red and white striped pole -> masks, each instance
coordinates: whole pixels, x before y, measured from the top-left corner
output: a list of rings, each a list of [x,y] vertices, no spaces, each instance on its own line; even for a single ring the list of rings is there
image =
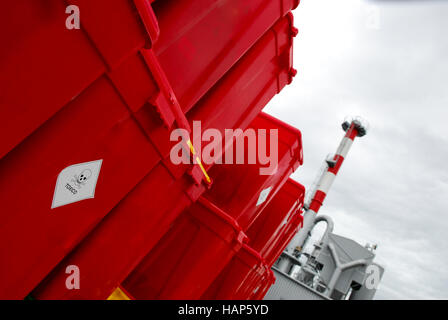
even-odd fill
[[[337,174],[352,145],[355,138],[360,137],[366,134],[366,129],[359,120],[354,120],[350,123],[347,121],[342,124],[342,126],[346,133],[339,146],[332,160],[327,161],[328,167],[320,179],[307,211],[311,211],[311,213],[317,214],[327,194],[330,189]]]
[[[327,167],[320,177],[313,195],[310,202],[305,205],[305,211],[303,217],[303,226],[288,246],[286,250],[289,254],[293,254],[295,249],[297,248],[301,250],[307,239],[312,228],[313,228],[315,218],[325,199],[341,166],[349,151],[356,137],[363,137],[367,132],[367,125],[361,118],[356,118],[352,120],[346,120],[342,125],[342,127],[346,133],[341,142],[332,160],[327,160]]]

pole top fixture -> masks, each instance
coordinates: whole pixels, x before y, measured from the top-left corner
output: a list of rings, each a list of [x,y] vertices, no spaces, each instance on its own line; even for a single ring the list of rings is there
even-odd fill
[[[342,125],[343,130],[346,131],[350,128],[353,123],[354,125],[357,130],[357,136],[360,137],[366,135],[369,129],[369,123],[364,119],[361,117],[358,116],[354,117],[346,117],[343,122]]]

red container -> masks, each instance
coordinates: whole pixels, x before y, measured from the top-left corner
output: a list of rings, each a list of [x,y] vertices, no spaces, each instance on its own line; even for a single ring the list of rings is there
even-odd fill
[[[244,300],[253,299],[256,295],[258,291],[263,289],[263,280],[267,273],[268,268],[260,254],[247,245],[245,244],[215,280],[213,283],[202,296],[201,299],[206,300]]]
[[[0,128],[0,135],[8,138],[0,140],[0,159],[7,153],[97,79],[106,73],[113,73],[128,59],[139,55],[139,49],[152,47],[184,111],[189,110],[222,76],[278,19],[297,6],[299,0],[256,0],[250,1],[228,0],[158,1],[153,4],[154,12],[148,0],[95,0],[74,0],[68,1],[56,0],[30,3],[26,0],[16,0],[4,3],[1,10],[8,13],[0,21],[2,45],[6,49],[0,58],[1,118],[7,119]],[[65,13],[67,4],[77,5],[80,10],[81,30],[66,29],[66,21],[72,11]],[[156,108],[166,123],[172,123],[171,115],[156,103]],[[136,93],[130,87],[120,91],[127,103],[130,94]],[[146,87],[144,96],[150,98],[153,87]],[[142,106],[141,100],[132,100],[132,104],[138,102],[137,109]]]
[[[281,236],[272,248],[267,255],[265,259],[267,263],[271,268],[276,261],[277,261],[281,254],[297,232],[299,231],[302,226],[303,222],[303,217],[299,214],[295,214],[291,220],[288,224]]]
[[[11,48],[0,61],[0,71],[8,81],[0,83],[5,92],[0,113],[7,120],[0,133],[8,138],[0,146],[0,158],[27,136],[26,140],[0,162],[0,171],[5,179],[0,182],[0,196],[5,208],[0,229],[4,238],[14,242],[10,247],[0,247],[0,257],[7,262],[2,269],[0,297],[20,298],[27,294],[102,218],[111,208],[155,166],[159,159],[159,154],[141,133],[140,128],[151,138],[160,153],[167,144],[155,134],[163,123],[170,125],[176,120],[179,127],[185,120],[170,103],[173,91],[180,92],[179,100],[191,101],[191,105],[186,102],[181,109],[187,110],[236,60],[227,57],[242,56],[241,48],[247,50],[263,32],[297,3],[293,1],[277,3],[277,12],[272,1],[244,3],[234,0],[220,3],[204,13],[213,13],[217,17],[226,12],[227,25],[219,33],[220,38],[226,36],[229,40],[216,57],[202,47],[192,51],[193,39],[201,39],[201,46],[207,42],[205,36],[192,31],[197,28],[210,30],[209,26],[196,27],[203,20],[184,16],[189,22],[176,39],[168,38],[169,45],[150,50],[142,49],[145,44],[156,40],[158,33],[153,14],[144,1],[135,1],[136,7],[129,2],[118,1],[111,6],[110,1],[72,1],[82,9],[82,30],[66,30],[65,25],[65,6],[53,2],[43,7],[20,0],[7,4],[13,8],[8,11],[13,19],[2,19],[3,30],[16,28],[22,31],[12,37],[5,37],[6,47]],[[56,209],[65,213],[57,216],[50,214],[51,198],[58,173],[68,165],[99,159],[104,159],[97,186],[105,185],[104,191],[97,190],[94,200],[83,201]],[[175,52],[201,53],[192,56],[206,68],[200,73],[201,85],[197,79],[182,78],[181,85],[192,83],[192,88],[185,88],[185,99],[182,89],[172,88],[165,75],[179,77],[179,72],[164,55],[171,50]],[[291,37],[295,32],[291,25],[288,33],[275,34],[276,41],[285,45],[280,61],[290,59]],[[291,78],[290,61],[277,78],[277,91]],[[255,105],[258,109],[272,92],[272,82],[267,95],[261,97]],[[63,72],[66,61],[72,61],[70,77]],[[216,72],[203,62],[207,59],[215,62]],[[29,183],[28,178],[41,172],[43,176]],[[139,122],[137,127],[127,111],[132,111]],[[26,195],[27,202],[17,201],[20,194]],[[152,114],[155,108],[160,112],[161,120]],[[143,19],[143,23],[136,19],[136,8]],[[237,5],[243,6],[239,12],[241,16],[235,14]],[[162,70],[158,60],[165,67],[168,62],[167,70]],[[113,19],[114,25],[103,29]],[[28,135],[45,122],[41,129]],[[12,66],[20,66],[18,72]],[[160,15],[164,12],[161,4]]]
[[[79,241],[160,161],[160,157],[132,118],[110,81],[106,78],[100,78],[68,106],[62,110],[12,152],[0,161],[0,200],[2,207],[0,214],[0,265],[0,298],[24,298]],[[99,172],[97,182],[93,179],[78,185],[73,179],[78,179],[82,173],[74,164],[89,163],[98,160],[102,160],[100,169],[96,168]],[[56,207],[60,200],[71,202],[71,196],[75,200],[90,188],[88,199]]]
[[[200,121],[201,129],[194,132],[202,134],[206,129],[211,128],[220,132],[223,138],[225,134],[225,129],[246,129],[268,102],[288,84],[292,81],[293,72],[292,63],[292,49],[294,30],[292,13],[277,22],[272,29],[263,36],[237,63],[186,115],[190,122],[190,126],[193,127],[193,121]],[[168,155],[175,142],[168,144],[164,142],[170,140],[171,131],[159,126],[157,116],[150,114],[147,108],[137,115],[144,119],[154,119],[150,126],[146,120],[147,126],[153,131],[148,131],[153,142],[164,155]],[[183,166],[172,167],[171,163],[166,163],[176,176],[183,173],[185,169]],[[209,143],[203,140],[202,146],[196,146],[196,150],[200,153]],[[212,166],[204,163],[206,169]]]
[[[278,130],[278,159],[277,170],[270,175],[264,175],[260,174],[260,168],[265,166],[259,162],[255,164],[226,164],[213,166],[209,173],[214,182],[211,188],[203,195],[208,199],[214,203],[231,216],[235,218],[244,230],[247,230],[270,201],[280,188],[303,161],[301,138],[301,134],[299,130],[288,125],[269,115],[261,112],[248,128],[254,129],[260,134],[260,129],[264,129],[266,134],[271,129]],[[267,150],[269,150],[271,141],[266,137],[268,145]]]
[[[219,80],[224,73],[280,18],[284,16],[291,10],[297,7],[299,0],[253,0],[249,1],[231,0],[166,0],[153,3],[154,11],[159,21],[160,31],[160,39],[154,44],[154,49],[171,83],[184,111],[189,110],[210,87]]]
[[[160,203],[180,201],[186,196],[181,192],[180,185],[187,190],[188,185],[177,183],[166,171],[164,166],[158,165],[130,195],[119,206],[106,216],[104,220],[47,278],[32,295],[39,299],[104,299],[131,272],[134,267],[152,248],[166,230],[166,226],[175,219],[179,210],[167,212],[161,203],[158,207],[152,202],[148,202],[146,194],[151,195],[157,192]],[[247,125],[272,97],[290,81],[288,75],[291,68],[289,54],[292,45],[290,34],[292,24],[291,15],[283,19],[254,46],[201,100],[188,115],[191,119],[200,120],[205,128],[217,126],[223,133],[225,128],[236,128]],[[77,265],[83,270],[81,277],[84,286],[79,290],[66,290],[64,280],[66,278],[65,267],[72,264]],[[165,164],[179,179],[189,166],[174,166],[169,159],[165,159]],[[192,190],[191,198],[198,197],[202,189]],[[169,135],[159,137],[158,143],[169,140]],[[136,63],[128,66],[137,70]]]
[[[298,226],[302,221],[300,210],[303,205],[305,189],[302,185],[289,178],[254,222],[247,232],[248,242],[239,252],[200,299],[213,299],[242,300],[251,299],[258,300],[262,299],[275,279],[270,268],[278,258],[297,230]]]
[[[290,84],[295,73],[292,63],[292,55],[294,30],[292,14],[287,14],[285,18],[280,19],[248,52],[245,56],[241,58],[226,76],[221,79],[187,115],[190,120],[202,121],[202,129],[213,128],[219,130],[223,137],[226,129],[237,128],[246,129],[268,102],[288,84]]]
[[[265,271],[265,277],[261,280],[261,284],[260,288],[255,294],[252,298],[254,300],[263,300],[266,294],[270,288],[275,282],[275,277],[273,272],[270,268],[266,268]]]
[[[228,250],[224,254],[222,247],[207,238],[210,234],[195,243],[185,242],[189,250],[187,253],[183,248],[179,251],[178,247],[182,240],[197,233],[188,218],[182,218],[161,241],[159,245],[150,253],[123,284],[123,287],[138,299],[196,299],[200,297],[226,264],[225,258],[232,258],[230,252],[234,254],[235,250]],[[219,207],[212,201],[209,192],[213,191],[212,196],[217,194],[213,187],[226,182],[232,196],[227,198],[230,204],[238,203],[239,197],[243,199],[251,199],[256,202],[259,197],[257,190],[262,190],[268,185],[272,186],[273,192],[265,197],[264,202],[272,197],[302,161],[301,137],[299,131],[262,112],[252,123],[250,127],[260,129],[276,128],[279,133],[279,162],[277,172],[270,176],[260,176],[258,171],[259,165],[215,165],[210,172],[214,180],[212,188],[205,193],[201,201],[208,199],[211,206],[234,221],[235,217],[228,215],[221,208],[224,199],[213,198],[220,201]],[[254,272],[246,281],[251,282],[244,285],[248,288],[253,288],[253,293],[257,292],[256,288],[263,283],[256,274],[261,272]],[[259,258],[257,267],[241,270],[240,277],[245,277],[251,269],[266,268],[264,263],[260,262],[260,255],[252,250],[255,255]],[[238,278],[232,285],[235,286],[225,292],[233,292],[240,282]],[[215,168],[219,168],[220,176],[215,177],[212,173]],[[186,262],[179,260],[180,252],[182,253]],[[239,188],[238,183],[246,185],[246,189]],[[191,209],[186,212],[197,212],[197,209]],[[227,207],[235,210],[234,206]]]
[[[176,218],[191,202],[190,196],[194,193],[197,197],[204,190],[202,186],[191,186],[190,180],[185,177],[179,180],[174,179],[161,162],[136,187],[120,204],[109,213],[103,220],[76,248],[72,253],[65,258],[33,292],[32,296],[37,299],[106,299],[118,286],[162,237]],[[79,290],[67,290],[65,283],[67,276],[65,270],[68,265],[76,265],[80,270],[80,280],[82,284]]]
[[[7,120],[0,128],[0,135],[5,138],[0,140],[0,159],[8,152],[59,110],[77,96],[93,82],[106,72],[109,66],[116,66],[123,59],[143,46],[145,39],[145,34],[140,22],[136,19],[130,1],[114,1],[112,6],[109,1],[88,1],[97,5],[96,12],[80,8],[83,30],[66,29],[66,20],[69,15],[65,13],[67,4],[61,0],[42,1],[14,0],[2,3],[2,11],[5,13],[0,20],[1,39],[3,48],[0,60],[0,74],[1,100],[0,117]],[[89,33],[84,29],[94,29],[98,32]]]
[[[301,214],[301,208],[303,207],[305,192],[305,188],[297,182],[289,178],[277,193],[272,200],[261,213],[252,225],[247,232],[249,240],[248,244],[265,258],[271,257],[274,253],[271,251],[275,250],[278,243],[285,234],[292,222],[295,216]]]
[[[156,247],[142,261],[121,285],[136,299],[198,299],[210,284],[241,247],[246,237],[241,229],[231,217],[203,197],[190,207],[181,215],[172,228],[162,239]]]

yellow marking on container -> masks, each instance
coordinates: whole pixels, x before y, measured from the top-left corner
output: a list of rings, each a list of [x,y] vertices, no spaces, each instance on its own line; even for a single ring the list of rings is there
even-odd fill
[[[117,287],[114,291],[107,299],[108,300],[131,300],[126,294],[120,287]]]
[[[197,163],[200,167],[208,183],[211,183],[211,180],[202,164],[201,160],[200,160],[199,156],[196,156],[195,159]],[[196,154],[196,152],[192,143],[191,140],[188,140],[187,143],[189,147],[191,152],[193,155],[194,157]]]

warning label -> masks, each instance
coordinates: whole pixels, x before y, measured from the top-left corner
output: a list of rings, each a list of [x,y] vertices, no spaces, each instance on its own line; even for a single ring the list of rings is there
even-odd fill
[[[257,202],[256,206],[258,206],[265,202],[272,188],[272,186],[261,191]]]
[[[65,168],[60,172],[57,179],[51,209],[94,197],[96,186],[102,163],[102,159],[99,160],[88,162],[72,165]]]

